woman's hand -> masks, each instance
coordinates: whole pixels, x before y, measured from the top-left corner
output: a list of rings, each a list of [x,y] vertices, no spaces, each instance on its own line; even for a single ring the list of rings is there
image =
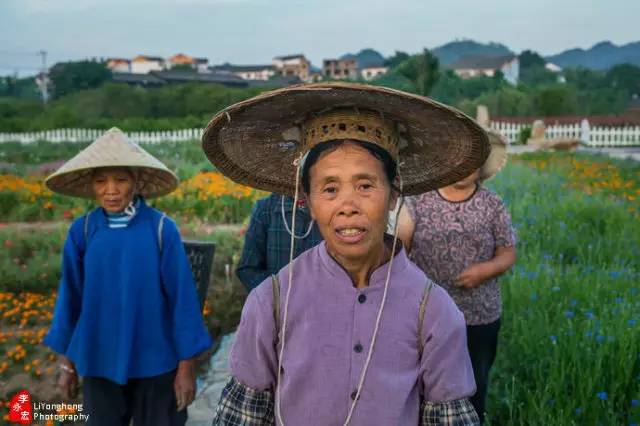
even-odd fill
[[[484,263],[477,263],[469,266],[462,271],[456,278],[456,285],[469,289],[477,287],[489,278],[490,275],[488,266]]]
[[[472,264],[460,273],[456,278],[455,285],[469,289],[477,287],[484,282],[500,275],[506,271],[515,263],[516,257],[516,252],[514,247],[497,247],[494,256],[490,261]]]
[[[67,358],[63,356],[59,356],[60,368],[60,372],[57,383],[60,392],[64,398],[69,399],[75,398],[77,396],[78,380],[77,372],[73,363]]]
[[[182,411],[194,401],[196,386],[195,382],[194,363],[193,359],[179,361],[178,367],[174,381],[174,387],[177,403],[177,410]]]

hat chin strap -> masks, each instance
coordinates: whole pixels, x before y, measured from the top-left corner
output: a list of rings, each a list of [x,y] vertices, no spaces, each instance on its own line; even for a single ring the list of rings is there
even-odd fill
[[[400,201],[400,206],[395,214],[394,235],[391,257],[389,261],[382,299],[378,312],[373,333],[366,360],[361,373],[356,392],[356,395],[350,407],[347,417],[342,426],[348,426],[350,422],[361,394],[365,379],[370,363],[377,338],[382,315],[386,302],[392,266],[396,251],[398,236],[398,220],[400,211],[403,203],[402,197]],[[284,315],[281,328],[280,339],[281,345],[278,360],[278,367],[276,376],[275,403],[276,424],[284,426],[280,407],[281,403],[280,382],[282,366],[282,362],[286,339],[286,329],[288,313],[288,309],[292,285],[293,270],[295,261],[294,256],[294,246],[296,238],[294,232],[289,232],[291,236],[290,243],[290,251],[288,275],[288,284],[284,307]],[[296,170],[294,203],[294,214],[292,215],[291,228],[295,230],[295,223],[296,219],[295,208],[297,204],[299,191],[299,184],[301,161],[295,160]],[[400,190],[400,194],[402,194],[403,185],[402,176],[398,173],[400,180],[399,184]]]
[[[296,236],[294,232],[289,228],[285,215],[284,208],[284,201],[285,197],[283,194],[281,197],[281,213],[284,225],[286,230],[288,234],[293,236],[293,238],[301,240],[306,238],[310,234],[313,227],[315,221],[312,219],[310,223],[306,232],[301,236]],[[294,205],[292,216],[296,216],[296,211],[297,201]],[[293,221],[292,224],[293,227]],[[291,263],[291,258],[290,261]]]

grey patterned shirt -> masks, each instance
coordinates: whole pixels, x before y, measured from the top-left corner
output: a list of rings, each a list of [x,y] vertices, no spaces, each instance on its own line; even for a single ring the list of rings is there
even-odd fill
[[[413,236],[411,258],[433,281],[439,284],[448,292],[464,315],[467,325],[489,324],[501,316],[501,299],[500,288],[496,278],[487,281],[472,290],[454,285],[455,278],[468,266],[475,263],[487,261],[493,258],[496,247],[506,247],[515,245],[515,237],[509,214],[498,196],[486,188],[480,187],[468,199],[458,202],[446,201],[438,192],[434,191],[405,199],[407,209],[415,224],[415,230]]]

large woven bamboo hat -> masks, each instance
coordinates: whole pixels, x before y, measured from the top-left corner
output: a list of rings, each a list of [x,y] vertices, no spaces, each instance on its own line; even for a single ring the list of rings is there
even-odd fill
[[[507,153],[508,140],[503,135],[496,131],[488,128],[487,132],[491,148],[491,151],[486,161],[480,169],[480,180],[485,181],[489,180],[494,176],[506,165],[508,156]]]
[[[231,106],[214,116],[205,130],[202,140],[204,152],[217,169],[235,182],[267,191],[291,195],[295,192],[295,162],[313,146],[330,140],[343,139],[359,140],[376,144],[387,150],[398,162],[405,194],[409,195],[421,193],[451,184],[469,175],[484,164],[490,150],[487,133],[476,122],[459,111],[426,98],[387,88],[348,83],[317,83],[289,87],[269,92]]]
[[[65,195],[93,199],[95,196],[92,189],[92,174],[94,169],[108,167],[128,167],[136,170],[136,180],[138,193],[147,198],[158,197],[172,192],[178,186],[178,177],[161,162],[135,143],[129,140],[125,134],[117,128],[112,128],[83,150],[64,164],[54,173],[45,180],[46,186],[52,191]]]

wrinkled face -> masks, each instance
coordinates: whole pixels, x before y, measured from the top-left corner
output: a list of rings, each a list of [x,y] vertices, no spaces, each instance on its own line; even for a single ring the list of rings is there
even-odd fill
[[[308,198],[311,215],[316,221],[330,253],[340,262],[341,258],[356,261],[375,253],[383,247],[383,236],[386,228],[389,211],[395,201],[382,162],[365,149],[359,146],[347,143],[332,151],[324,153],[310,169],[310,191]]]
[[[92,178],[92,185],[96,200],[107,212],[114,213],[123,211],[133,198],[134,186],[134,178],[130,170],[123,168],[100,168],[95,171]]]
[[[452,185],[454,188],[462,190],[465,189],[469,188],[473,186],[478,182],[480,175],[480,169],[477,169],[477,170],[467,177],[457,182]]]

